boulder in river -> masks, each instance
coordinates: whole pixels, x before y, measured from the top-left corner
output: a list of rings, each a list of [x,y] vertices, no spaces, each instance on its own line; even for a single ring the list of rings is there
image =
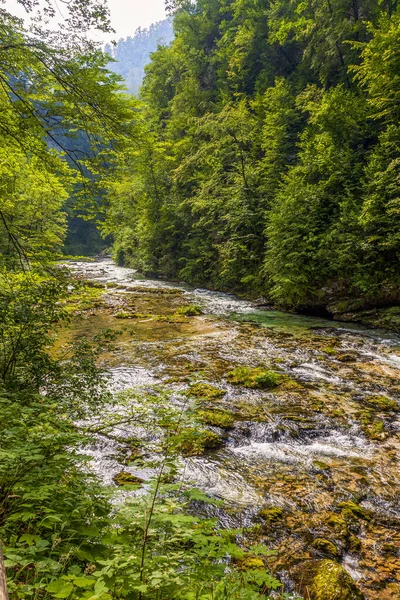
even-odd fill
[[[310,600],[364,600],[364,596],[357,587],[353,580],[347,572],[339,563],[328,559],[323,560],[312,560],[306,563],[300,563],[292,574],[302,594]]]

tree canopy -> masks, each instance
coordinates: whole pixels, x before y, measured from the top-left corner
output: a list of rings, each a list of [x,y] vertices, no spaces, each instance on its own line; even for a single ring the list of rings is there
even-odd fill
[[[270,0],[246,1],[199,0],[195,2],[176,2],[169,5],[174,17],[175,39],[169,47],[158,48],[148,66],[141,94],[147,130],[144,148],[122,157],[118,181],[111,189],[106,230],[115,235],[115,256],[144,270],[206,286],[266,297],[282,306],[331,310],[389,304],[399,301],[398,118],[399,17],[397,3],[372,0],[289,2]],[[121,230],[114,224],[124,216]]]

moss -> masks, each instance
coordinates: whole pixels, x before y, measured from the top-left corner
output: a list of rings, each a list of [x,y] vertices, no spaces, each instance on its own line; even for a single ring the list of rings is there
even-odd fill
[[[378,410],[384,412],[390,412],[398,409],[399,407],[398,403],[394,400],[385,396],[368,396],[364,399],[369,405]]]
[[[153,314],[149,314],[136,312],[129,312],[121,310],[114,314],[114,317],[120,319],[142,319],[153,318],[154,316]]]
[[[342,509],[342,515],[346,521],[346,516],[352,515],[354,517],[368,521],[371,519],[369,512],[354,502],[350,501],[345,501],[347,502],[342,502],[338,504],[338,508]]]
[[[113,478],[114,483],[118,486],[129,485],[140,485],[142,484],[144,480],[130,473],[123,471],[119,472],[121,473],[116,474]]]
[[[189,387],[188,393],[192,396],[203,399],[210,400],[215,400],[223,397],[226,393],[226,391],[206,383],[197,383]]]
[[[337,351],[334,347],[330,346],[325,346],[320,350],[326,354],[330,355],[334,355],[338,352]]]
[[[268,522],[276,522],[282,519],[284,515],[284,509],[280,507],[271,506],[260,510],[258,514],[261,518]]]
[[[383,440],[387,437],[387,433],[385,431],[385,425],[384,421],[377,419],[374,414],[370,411],[364,411],[359,415],[361,424],[361,428],[363,432],[369,439],[376,440]]]
[[[200,306],[196,305],[190,305],[186,306],[183,306],[177,309],[176,313],[181,315],[188,316],[197,316],[201,315],[203,311],[202,310]]]
[[[296,381],[292,379],[285,379],[287,380],[283,380],[282,387],[283,390],[297,392],[304,392],[305,390],[304,386],[299,382]]]
[[[330,560],[322,560],[318,566],[309,594],[310,599],[315,600],[362,600],[363,596],[354,583],[351,577],[340,564]]]
[[[326,472],[330,471],[330,466],[323,462],[323,461],[316,460],[312,462],[314,468],[320,471],[322,471]]]
[[[186,319],[184,315],[178,314],[174,314],[170,315],[157,315],[155,320],[168,323],[184,323]]]
[[[131,446],[129,454],[126,459],[126,463],[128,464],[133,463],[137,464],[138,463],[143,463],[143,453],[139,446],[139,444],[137,445],[135,444]]]
[[[345,363],[348,362],[354,362],[356,361],[356,357],[353,355],[349,353],[345,353],[337,355],[337,360],[338,360]]]
[[[397,556],[399,552],[399,549],[395,544],[386,542],[388,543],[382,543],[382,551],[387,554],[391,554]]]
[[[202,422],[207,425],[216,426],[225,429],[229,429],[233,427],[234,421],[232,414],[226,411],[201,411],[197,414]]]
[[[329,515],[327,521],[326,519],[326,524],[333,532],[335,539],[338,539],[344,542],[347,542],[349,535],[347,524],[342,515],[338,515],[334,513]]]
[[[263,560],[259,557],[249,555],[235,561],[237,568],[241,571],[245,571],[257,569],[263,569],[265,566]]]
[[[98,281],[92,280],[85,280],[85,284],[87,287],[99,289],[104,290],[105,286],[105,284]]]
[[[181,295],[183,292],[183,290],[176,288],[168,288],[164,287],[156,288],[152,288],[141,286],[129,286],[129,292],[137,292],[144,293],[147,295],[164,295],[162,296],[169,295]]]
[[[197,430],[193,428],[187,428],[178,435],[176,437],[172,444],[175,451],[186,457],[203,455],[209,450],[213,450],[218,448],[221,446],[222,442],[221,438],[215,433],[207,430]]]
[[[238,366],[227,374],[227,378],[229,382],[235,385],[243,385],[244,387],[256,389],[263,389],[276,387],[282,383],[283,379],[282,375],[273,371],[260,368],[252,368],[244,366]]]
[[[74,314],[87,311],[102,306],[102,302],[100,299],[104,292],[104,286],[98,287],[91,287],[88,281],[84,283],[79,283],[75,290],[70,294],[65,304],[66,311],[70,314]]]
[[[311,543],[312,547],[316,549],[316,550],[333,558],[340,558],[340,553],[338,549],[335,544],[331,541],[326,539],[321,538],[317,538]]]
[[[349,551],[349,552],[354,554],[360,552],[361,546],[361,542],[358,537],[354,536],[356,535],[350,535],[347,547]]]

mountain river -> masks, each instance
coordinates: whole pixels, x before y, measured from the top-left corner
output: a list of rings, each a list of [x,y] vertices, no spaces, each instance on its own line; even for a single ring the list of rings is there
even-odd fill
[[[181,474],[207,493],[225,501],[225,509],[211,507],[223,526],[243,526],[259,523],[267,545],[278,552],[270,559],[271,569],[281,577],[290,593],[304,565],[311,561],[329,559],[341,564],[368,600],[400,599],[400,412],[400,339],[396,335],[355,325],[261,309],[251,303],[226,294],[143,277],[135,270],[117,266],[109,259],[92,262],[68,262],[68,267],[79,277],[105,289],[94,307],[75,316],[63,339],[78,339],[105,329],[122,330],[112,348],[100,358],[109,373],[111,390],[135,389],[147,392],[162,385],[173,399],[200,383],[204,388],[204,409],[230,415],[231,422],[223,427],[207,426],[223,440],[218,448],[183,458]],[[120,438],[132,436],[132,429],[120,425],[114,439],[99,435],[97,444],[90,448],[91,466],[107,484],[114,485],[113,478],[123,470],[145,480],[152,475],[151,470],[122,460]],[[227,374],[237,367],[272,370],[282,375],[282,383],[273,388],[256,389],[234,381]],[[182,307],[201,306],[201,314],[189,316]]]

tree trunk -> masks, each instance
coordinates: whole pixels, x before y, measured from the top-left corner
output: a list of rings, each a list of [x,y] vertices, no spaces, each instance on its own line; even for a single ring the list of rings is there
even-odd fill
[[[6,577],[5,568],[2,550],[1,547],[1,542],[0,544],[0,600],[8,600],[8,594],[7,590]]]

